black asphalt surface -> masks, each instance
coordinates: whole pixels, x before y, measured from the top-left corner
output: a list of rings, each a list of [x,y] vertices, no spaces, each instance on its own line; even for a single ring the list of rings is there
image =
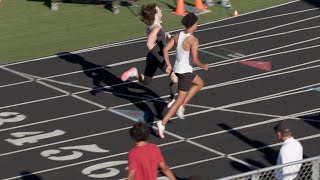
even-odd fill
[[[186,117],[183,121],[174,116],[166,127],[166,139],[159,139],[154,128],[149,141],[160,146],[166,160],[178,179],[186,179],[193,175],[200,175],[205,179],[215,179],[274,165],[281,145],[272,128],[281,120],[288,119],[292,122],[294,135],[303,145],[305,158],[319,156],[320,138],[320,91],[315,90],[320,84],[318,78],[320,74],[320,17],[319,4],[314,1],[299,1],[216,22],[201,25],[195,34],[200,40],[199,56],[202,61],[210,64],[210,69],[206,71],[195,69],[196,73],[204,79],[205,86],[187,106]],[[47,180],[68,180],[125,179],[127,174],[127,153],[134,145],[127,132],[136,121],[154,123],[162,118],[168,110],[166,106],[169,96],[169,78],[159,70],[149,86],[145,86],[134,81],[122,82],[120,78],[122,72],[133,66],[143,71],[146,52],[145,38],[138,39],[72,52],[62,52],[58,55],[0,66],[0,138],[0,164],[1,168],[0,179]],[[256,62],[257,67],[269,63],[272,71],[268,71],[240,63],[244,61]],[[176,55],[172,51],[171,60]]]

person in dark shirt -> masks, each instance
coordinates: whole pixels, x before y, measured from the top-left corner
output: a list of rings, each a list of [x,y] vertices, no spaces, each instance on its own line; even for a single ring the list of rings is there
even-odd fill
[[[139,73],[136,67],[133,67],[122,74],[121,79],[124,81],[128,80],[131,77],[136,77],[142,84],[146,85],[150,84],[155,73],[158,68],[162,70],[165,74],[166,70],[166,64],[163,55],[163,49],[171,35],[163,30],[161,23],[162,13],[159,7],[155,4],[149,4],[147,5],[143,5],[139,13],[141,19],[147,26],[147,46],[149,50],[147,56],[146,61],[146,65],[144,73]],[[178,79],[174,73],[170,73],[170,101],[168,104],[168,109],[173,104],[175,100],[174,98],[177,91],[177,87]]]

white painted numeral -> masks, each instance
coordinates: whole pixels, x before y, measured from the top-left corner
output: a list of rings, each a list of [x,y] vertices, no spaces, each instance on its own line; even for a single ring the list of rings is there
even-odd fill
[[[157,177],[157,180],[169,180],[169,178],[165,176],[161,176],[163,177]]]
[[[17,146],[21,146],[25,144],[26,143],[35,143],[42,139],[45,139],[58,136],[65,134],[65,132],[61,130],[55,130],[55,131],[47,133],[43,133],[42,131],[34,132],[21,132],[11,133],[11,135],[20,139],[5,139],[5,141],[6,141]]]
[[[0,126],[5,123],[10,122],[18,122],[23,120],[26,119],[26,116],[22,114],[20,114],[16,112],[4,112],[0,113]]]
[[[46,157],[51,160],[60,161],[64,161],[77,159],[84,155],[83,154],[83,153],[79,151],[72,151],[72,154],[64,156],[52,156],[61,153],[61,150],[79,150],[84,151],[96,153],[104,153],[109,152],[109,150],[105,150],[99,147],[95,144],[91,144],[93,145],[83,145],[77,146],[63,147],[59,148],[60,150],[54,149],[48,150],[41,152],[41,156]]]
[[[82,170],[82,174],[89,176],[87,177],[96,178],[107,178],[115,176],[119,174],[120,172],[121,171],[115,168],[111,168],[111,167],[119,165],[126,164],[129,162],[125,161],[110,161],[112,162],[107,162],[94,165],[86,168]],[[104,169],[108,171],[109,172],[97,174],[92,173],[95,171],[102,171],[100,170]]]

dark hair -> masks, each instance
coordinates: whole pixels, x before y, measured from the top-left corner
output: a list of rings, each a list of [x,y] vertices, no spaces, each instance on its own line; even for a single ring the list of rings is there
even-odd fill
[[[291,135],[291,125],[289,121],[290,120],[283,120],[279,122],[274,128],[274,129],[276,132],[280,132],[281,134],[285,136],[290,135]]]
[[[142,6],[138,14],[139,14],[140,17],[143,22],[148,25],[152,25],[155,19],[155,14],[157,13],[156,6],[158,6],[154,3],[146,5],[142,5]]]
[[[194,13],[190,13],[183,17],[182,21],[181,19],[181,22],[187,29],[191,27],[197,22],[198,18]]]
[[[139,123],[134,124],[132,128],[130,129],[129,133],[132,139],[136,141],[137,142],[146,141],[148,139],[150,131],[149,133],[149,126],[148,128],[147,124],[141,122],[137,122]]]

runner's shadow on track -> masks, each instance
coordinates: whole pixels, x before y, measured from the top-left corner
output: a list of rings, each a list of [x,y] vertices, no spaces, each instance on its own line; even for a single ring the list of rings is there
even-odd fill
[[[144,112],[148,114],[147,119],[143,120],[148,123],[152,123],[155,119],[155,117],[162,119],[162,115],[166,105],[165,101],[157,94],[148,88],[138,83],[130,82],[123,82],[120,78],[108,71],[109,67],[104,66],[95,64],[86,60],[82,57],[76,54],[67,52],[65,53],[59,53],[58,56],[62,59],[69,63],[76,64],[81,66],[85,75],[92,80],[93,85],[92,89],[89,93],[95,97],[98,93],[105,92],[111,93],[115,96],[127,100],[134,105],[139,109]],[[155,101],[153,101],[153,106],[155,113],[152,110],[143,100],[149,100],[151,99],[158,99]]]
[[[318,0],[302,0],[302,2],[305,2],[313,5],[317,7],[320,7],[320,1]]]
[[[278,151],[275,150],[270,147],[268,147],[268,145],[260,141],[255,140],[247,137],[235,130],[231,130],[232,129],[233,128],[223,123],[220,124],[218,124],[220,127],[226,130],[230,130],[232,131],[230,131],[228,132],[236,137],[249,145],[254,148],[257,148],[257,150],[264,154],[264,158],[271,164],[275,164],[277,159]],[[260,162],[250,159],[246,159],[247,162],[252,165],[258,167],[265,167],[268,165],[265,165]],[[274,134],[270,134],[273,135],[275,136],[276,139],[276,135]],[[244,169],[238,169],[241,171]],[[269,131],[272,132],[274,131]]]
[[[19,174],[24,177],[21,177],[22,180],[42,180],[42,178],[38,177],[40,176],[35,175],[31,172],[27,171],[23,171]]]
[[[316,128],[320,129],[320,113],[317,113],[317,114],[302,116],[301,116],[297,118],[305,119],[304,121],[309,124]]]

